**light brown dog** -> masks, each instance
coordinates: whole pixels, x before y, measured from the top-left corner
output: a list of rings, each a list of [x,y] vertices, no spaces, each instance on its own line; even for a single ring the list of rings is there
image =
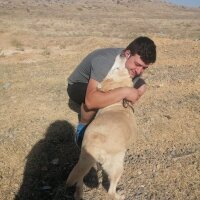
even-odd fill
[[[71,172],[67,180],[67,186],[71,186],[76,184],[76,190],[74,196],[75,200],[79,200],[82,199],[82,194],[83,180],[84,176],[88,173],[92,166],[94,166],[96,162],[100,163],[108,175],[110,182],[110,186],[108,192],[110,199],[124,199],[124,196],[120,196],[116,191],[117,184],[123,172],[123,162],[126,151],[129,145],[135,141],[136,137],[136,122],[133,110],[130,106],[125,107],[122,102],[120,102],[99,110],[95,118],[86,129],[81,149],[80,157],[78,162]],[[133,84],[127,70],[124,66],[125,58],[118,57],[114,65],[102,84],[101,90],[106,91],[115,88],[124,86],[128,86],[132,87]]]

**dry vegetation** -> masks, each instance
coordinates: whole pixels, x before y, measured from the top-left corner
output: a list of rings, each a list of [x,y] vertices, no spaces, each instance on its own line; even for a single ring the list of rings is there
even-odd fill
[[[79,154],[73,143],[72,137],[77,119],[77,114],[68,102],[68,97],[66,93],[66,79],[73,69],[86,54],[94,49],[104,47],[124,47],[137,36],[146,35],[154,39],[158,49],[158,58],[157,63],[145,72],[144,76],[149,87],[145,95],[135,107],[140,136],[137,145],[130,148],[125,159],[125,172],[120,182],[119,190],[126,192],[126,200],[141,199],[171,199],[198,200],[200,195],[200,116],[200,67],[200,10],[174,6],[154,0],[150,1],[108,1],[81,1],[48,0],[30,0],[24,1],[16,0],[10,1],[0,0],[0,126],[0,199],[5,200],[50,200],[68,200],[72,199],[71,191],[64,190],[64,182],[69,172],[76,162]],[[104,188],[107,184],[104,173],[94,171],[85,181],[84,195],[85,199],[106,199],[106,193]],[[98,184],[95,176],[99,177]]]

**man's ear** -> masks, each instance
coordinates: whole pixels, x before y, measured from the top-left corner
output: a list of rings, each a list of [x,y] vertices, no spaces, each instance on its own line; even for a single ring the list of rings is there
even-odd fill
[[[126,50],[125,53],[125,57],[128,59],[131,55],[131,54],[130,50]]]

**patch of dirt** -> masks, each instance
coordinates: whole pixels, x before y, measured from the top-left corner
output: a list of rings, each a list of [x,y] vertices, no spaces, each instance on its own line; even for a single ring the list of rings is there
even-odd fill
[[[71,108],[75,105],[70,104],[66,91],[66,82],[68,76],[85,55],[96,48],[111,47],[124,47],[137,36],[146,35],[154,39],[157,46],[158,56],[156,64],[152,66],[143,74],[148,85],[148,89],[145,95],[135,106],[139,135],[138,142],[129,148],[125,160],[125,169],[117,190],[126,193],[126,200],[139,199],[175,199],[194,200],[199,198],[200,194],[200,102],[200,14],[199,9],[192,9],[147,1],[144,1],[144,8],[133,2],[130,6],[110,2],[108,6],[101,3],[63,3],[64,1],[25,1],[0,1],[0,113],[0,200],[50,200],[68,200],[72,199],[73,190],[66,190],[63,185],[69,173],[77,161],[79,153],[73,142],[74,128],[78,120],[78,114]],[[84,199],[90,200],[94,199],[103,200],[107,199],[106,190],[108,183],[105,174],[100,170],[92,170],[85,180],[84,193]]]

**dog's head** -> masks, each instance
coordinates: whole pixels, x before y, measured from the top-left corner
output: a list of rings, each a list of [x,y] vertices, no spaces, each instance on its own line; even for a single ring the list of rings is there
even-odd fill
[[[116,69],[110,73],[109,74],[101,83],[100,90],[105,92],[119,87],[132,87],[133,85],[132,79],[129,74],[127,69],[123,66],[117,69]]]

